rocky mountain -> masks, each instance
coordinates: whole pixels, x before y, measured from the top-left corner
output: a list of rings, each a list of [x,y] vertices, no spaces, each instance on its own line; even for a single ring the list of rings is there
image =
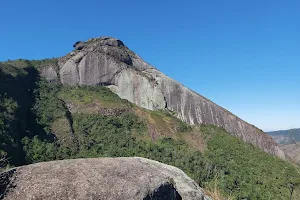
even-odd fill
[[[125,46],[123,42],[117,39],[109,37],[102,37],[89,40],[85,42],[78,42],[74,45],[75,50],[59,60],[59,72],[60,80],[63,84],[72,85],[104,85],[108,87],[122,98],[126,99],[135,104],[141,107],[151,110],[167,109],[176,113],[178,118],[190,124],[214,124],[223,128],[233,135],[242,139],[246,142],[251,143],[268,153],[279,157],[284,158],[284,154],[275,142],[267,135],[257,128],[251,125],[204,97],[187,88],[181,84],[170,78],[152,66],[147,63],[135,53]],[[49,80],[57,80],[54,67],[50,66],[44,70],[44,76]]]
[[[300,141],[300,129],[290,129],[288,130],[283,130],[268,132],[266,133],[268,134],[279,144],[287,144],[293,142],[291,141],[298,142]]]
[[[279,144],[281,149],[283,150],[285,154],[288,159],[293,161],[297,163],[300,163],[300,129],[291,129],[287,130],[283,130],[268,132],[266,133],[268,134],[273,138],[275,142]]]
[[[293,161],[297,163],[300,163],[300,142],[289,142],[291,143],[283,144],[280,146],[283,150],[288,158]]]
[[[274,156],[278,155],[273,150],[278,148],[271,138],[252,126],[242,121],[227,111],[172,80],[159,72],[155,68],[147,69],[148,64],[131,51],[119,40],[111,38],[98,38],[83,42],[79,42],[74,45],[75,50],[64,57],[40,60],[28,60],[20,59],[0,63],[0,172],[5,171],[13,166],[17,166],[55,160],[108,157],[142,157],[154,160],[180,168],[215,199],[229,198],[236,199],[291,199],[300,199],[300,187],[297,187],[300,180],[299,168]],[[181,90],[187,94],[191,93],[196,106],[198,101],[203,100],[205,106],[195,107],[203,114],[201,118],[202,122],[198,124],[197,120],[185,122],[183,116],[187,116],[184,105],[181,111],[180,104],[176,100],[189,102],[190,94],[182,98]],[[236,125],[236,130],[244,126],[258,132],[242,137],[248,132],[228,132],[225,127],[215,122],[222,122],[219,117],[210,120],[204,116],[212,116],[216,111],[232,119],[245,125]],[[164,90],[173,91],[174,87],[178,88],[178,97],[170,91],[170,97],[165,96]],[[0,174],[0,186],[7,183],[6,175]],[[159,104],[159,98],[163,98],[164,106]],[[168,80],[176,85],[166,85]],[[139,107],[139,102],[148,102]],[[155,72],[160,78],[154,76],[151,70]],[[89,51],[88,47],[99,48]],[[117,175],[122,180],[122,172]],[[178,111],[172,105],[178,105]],[[31,166],[45,166],[41,164]],[[256,144],[260,149],[251,144]],[[159,166],[155,166],[159,172]],[[98,72],[104,73],[99,76]],[[194,119],[192,114],[189,118]]]
[[[126,158],[106,158],[84,159],[56,161],[41,163],[15,168],[0,175],[6,180],[0,183],[0,198],[4,200],[14,200],[19,199],[28,200],[73,199],[79,200],[94,199],[119,200],[129,199],[134,200],[208,200],[203,191],[196,182],[191,179],[181,170],[172,166],[143,158],[133,157]]]

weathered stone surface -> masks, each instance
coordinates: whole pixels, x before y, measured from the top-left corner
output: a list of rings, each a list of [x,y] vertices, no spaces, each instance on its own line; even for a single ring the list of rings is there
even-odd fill
[[[52,66],[48,66],[44,68],[43,68],[41,72],[41,76],[45,78],[48,81],[54,82],[57,81],[58,75],[57,77],[57,73],[54,67]]]
[[[281,145],[281,150],[282,148],[288,158],[293,161],[300,164],[300,142],[296,142],[298,143],[293,143]]]
[[[73,85],[75,85],[79,83],[79,75],[77,65],[73,59],[71,58],[65,63],[60,71],[61,82],[64,84]]]
[[[47,200],[52,200],[56,199],[65,200],[69,199],[84,200],[88,199],[123,200],[155,200],[204,200],[209,198],[204,196],[201,188],[180,169],[154,161],[143,158],[133,157],[135,158],[105,158],[83,159],[55,161],[43,163],[39,163],[20,167],[1,175],[5,181],[1,182],[1,194],[4,200],[15,200],[19,199],[26,200],[36,200],[40,199]]]
[[[122,98],[126,99],[144,108],[152,110],[162,109],[166,108],[166,104],[163,93],[157,85],[156,81],[152,80],[148,77],[143,75],[139,72],[133,69],[129,68],[130,69],[123,70],[115,76],[113,85],[117,86],[112,90]]]
[[[272,139],[272,138],[253,126],[242,120],[228,111],[200,95],[185,87],[181,84],[162,73],[155,68],[144,61],[136,54],[127,48],[121,41],[114,38],[104,37],[91,39],[86,42],[84,48],[80,51],[76,51],[72,53],[73,57],[67,56],[60,61],[61,65],[60,75],[62,84],[77,85],[98,85],[100,84],[108,86],[113,91],[121,97],[144,108],[152,110],[161,109],[167,109],[177,112],[177,117],[190,124],[214,124],[225,129],[233,135],[242,138],[245,142],[249,142],[270,154],[284,158],[284,153]],[[81,58],[80,62],[75,61],[76,56]]]
[[[127,52],[123,50],[123,48],[112,46],[106,46],[98,45],[95,49],[96,52],[104,54],[106,56],[110,56],[121,62],[123,62],[127,64],[128,65],[133,65],[132,60],[130,56]]]

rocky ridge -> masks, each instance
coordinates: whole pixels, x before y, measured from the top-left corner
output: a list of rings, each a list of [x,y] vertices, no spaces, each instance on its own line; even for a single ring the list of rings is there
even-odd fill
[[[221,107],[204,97],[187,88],[181,84],[165,75],[155,68],[147,63],[140,57],[125,46],[123,42],[117,39],[109,37],[101,37],[87,40],[86,42],[77,42],[74,46],[75,50],[63,57],[59,61],[59,74],[60,80],[63,84],[72,85],[104,85],[108,87],[122,98],[126,99],[137,105],[150,110],[167,109],[176,112],[178,118],[188,123],[197,125],[200,124],[213,124],[222,127],[233,135],[242,139],[246,142],[251,143],[268,153],[282,158],[286,157],[283,152],[270,136],[267,135],[257,128],[250,124],[242,120],[225,109]],[[49,74],[45,73],[43,74],[48,80],[55,77],[52,73],[52,69],[44,69],[44,71],[51,71]]]

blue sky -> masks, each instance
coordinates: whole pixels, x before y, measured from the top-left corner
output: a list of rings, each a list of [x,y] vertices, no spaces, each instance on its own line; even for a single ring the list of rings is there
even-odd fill
[[[245,120],[267,131],[300,127],[300,1],[292,0],[288,1],[280,0],[261,0],[243,1],[237,0],[217,1],[213,0],[175,1],[159,0],[143,1],[139,0],[129,1],[65,0],[9,0],[1,1],[0,12],[0,36],[1,40],[0,61],[19,58],[36,59],[62,56],[72,50],[72,46],[76,41],[101,36],[113,36],[119,38],[130,48],[136,52],[148,62],[179,82],[219,104]]]

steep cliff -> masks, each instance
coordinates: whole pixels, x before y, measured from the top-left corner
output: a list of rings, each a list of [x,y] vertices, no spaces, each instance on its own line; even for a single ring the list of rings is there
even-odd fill
[[[104,85],[108,87],[122,98],[126,99],[137,105],[150,110],[167,109],[177,113],[177,117],[190,124],[214,124],[225,129],[233,135],[241,138],[246,142],[251,143],[268,153],[274,155],[284,158],[284,154],[271,137],[267,135],[257,128],[242,120],[228,111],[202,96],[196,93],[162,73],[158,70],[144,61],[140,57],[125,46],[120,40],[109,37],[101,37],[88,40],[85,42],[78,42],[74,45],[75,50],[61,59],[59,63],[60,69],[60,79],[63,84],[72,85]]]

